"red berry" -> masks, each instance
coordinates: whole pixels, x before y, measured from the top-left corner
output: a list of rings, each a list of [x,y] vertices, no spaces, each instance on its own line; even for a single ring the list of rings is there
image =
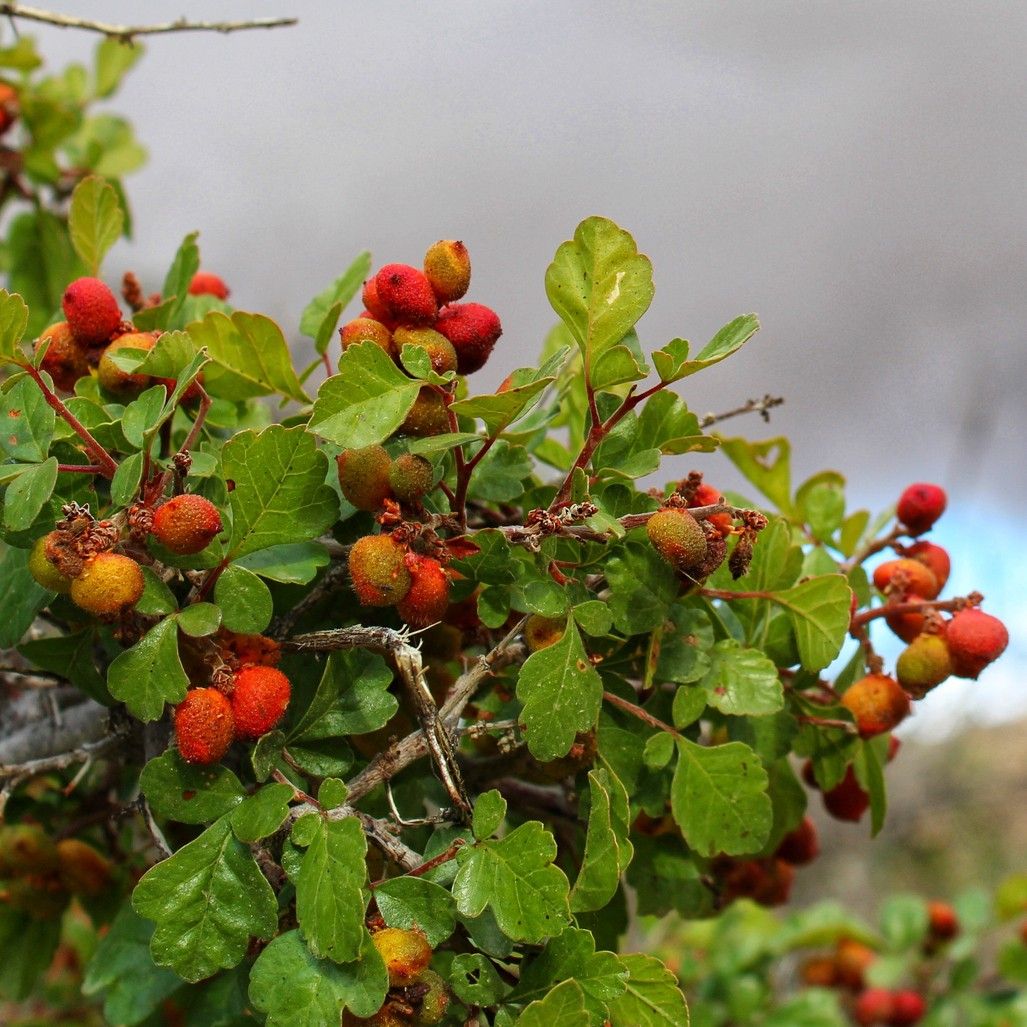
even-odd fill
[[[906,1027],[917,1024],[926,1014],[926,1004],[921,995],[911,990],[900,990],[893,993],[893,1008],[890,1020],[887,1022],[893,1027]]]
[[[947,941],[957,936],[960,930],[959,922],[953,907],[947,903],[939,901],[932,901],[927,904],[930,935],[935,939],[941,941]]]
[[[831,815],[837,819],[854,822],[858,822],[869,807],[869,796],[859,784],[851,765],[839,784],[829,791],[823,793],[824,806]]]
[[[890,1023],[894,1008],[893,994],[888,990],[881,988],[871,988],[862,992],[857,999],[854,1010],[854,1016],[857,1023],[866,1027],[873,1025]]]
[[[805,816],[798,826],[783,838],[776,852],[777,857],[793,865],[805,865],[813,861],[818,855],[820,850],[817,830],[812,820]]]
[[[442,619],[449,605],[450,580],[444,568],[436,559],[414,556],[406,561],[411,575],[411,586],[405,597],[397,603],[397,611],[406,623],[414,627],[426,627]]]
[[[189,691],[175,712],[174,726],[177,744],[182,758],[188,762],[198,764],[210,764],[219,761],[227,752],[235,737],[235,726],[231,704],[224,694],[213,688],[197,688]]]
[[[121,312],[115,295],[105,283],[94,277],[82,277],[72,282],[63,293],[62,305],[67,321],[76,340],[84,346],[97,346],[105,344],[121,323]]]
[[[946,508],[947,498],[945,491],[939,486],[928,483],[915,483],[906,488],[900,497],[897,506],[897,515],[900,522],[908,528],[911,534],[919,535],[929,530],[940,517]]]
[[[420,325],[433,323],[438,313],[437,301],[430,283],[422,271],[409,265],[389,264],[380,269],[374,278],[376,298],[388,317],[404,325]]]
[[[914,595],[926,599],[934,599],[940,591],[937,579],[932,570],[923,562],[910,558],[901,558],[886,561],[874,569],[873,576],[874,585],[882,592],[896,593],[901,596]]]
[[[222,521],[217,508],[207,499],[194,493],[177,496],[162,504],[154,515],[152,533],[163,546],[172,552],[181,555],[191,555],[204,550],[222,529]]]
[[[20,112],[19,97],[14,87],[7,83],[0,83],[0,133],[6,132],[17,119]]]
[[[928,541],[919,541],[903,550],[903,556],[917,561],[924,564],[934,575],[937,583],[938,593],[942,591],[950,575],[951,563],[949,555],[944,548]]]
[[[58,322],[45,329],[40,335],[36,348],[40,348],[44,341],[49,341],[48,347],[40,365],[41,369],[50,374],[55,386],[59,391],[72,392],[78,379],[89,375],[89,365],[85,348],[75,339],[67,322]]]
[[[948,623],[945,635],[953,665],[953,673],[959,677],[976,679],[984,668],[1000,656],[1008,644],[1009,638],[1005,625],[997,618],[971,607],[957,612]]]
[[[255,740],[275,728],[284,716],[290,700],[291,684],[285,674],[273,667],[254,665],[240,670],[235,677],[231,703],[238,739],[250,741]]]
[[[199,271],[194,274],[187,291],[191,295],[202,295],[207,294],[212,295],[223,301],[229,297],[229,288],[220,276],[209,272]]]
[[[868,738],[890,731],[900,723],[910,712],[910,698],[894,678],[883,674],[871,674],[852,684],[842,696],[842,704],[853,713],[861,737]]]
[[[470,374],[480,369],[487,361],[496,342],[502,333],[501,323],[496,313],[486,306],[475,303],[456,303],[442,309],[434,328],[450,341],[457,353],[459,374]]]

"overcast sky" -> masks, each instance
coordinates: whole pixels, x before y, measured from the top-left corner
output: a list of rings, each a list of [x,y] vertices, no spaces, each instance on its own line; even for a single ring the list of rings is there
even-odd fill
[[[475,265],[470,298],[496,307],[506,332],[477,385],[492,387],[513,367],[530,362],[553,319],[542,281],[551,253],[585,215],[604,214],[630,230],[655,264],[656,298],[639,331],[650,349],[679,334],[701,344],[735,314],[757,310],[765,328],[739,356],[685,384],[683,396],[696,411],[718,410],[770,391],[788,398],[769,430],[756,419],[734,426],[756,437],[780,431],[793,437],[798,474],[832,466],[849,475],[851,501],[880,507],[912,480],[936,480],[948,488],[954,508],[947,539],[970,587],[988,578],[1011,586],[992,609],[1027,623],[1027,608],[993,554],[1023,550],[1024,516],[1012,501],[1026,501],[1024,388],[1027,384],[1027,200],[1026,5],[1021,2],[644,2],[280,0],[269,3],[53,1],[63,11],[120,20],[298,15],[298,28],[224,36],[171,36],[154,39],[113,106],[133,120],[152,160],[128,181],[139,239],[108,258],[112,277],[131,265],[156,287],[182,235],[200,228],[205,265],[229,278],[237,306],[268,312],[292,334],[305,303],[366,247],[378,262],[418,262],[437,237],[463,238]],[[32,26],[53,61],[88,57],[95,41],[84,34]],[[686,458],[680,470],[702,465],[717,482],[738,483],[715,458]]]

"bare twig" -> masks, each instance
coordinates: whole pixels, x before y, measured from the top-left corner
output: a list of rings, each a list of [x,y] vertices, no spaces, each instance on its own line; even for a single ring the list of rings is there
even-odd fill
[[[765,394],[762,399],[758,400],[751,399],[741,406],[719,413],[708,413],[699,419],[699,427],[704,428],[733,417],[751,413],[758,413],[766,423],[771,419],[768,411],[785,403],[784,398]]]
[[[14,2],[1,2],[0,15],[43,23],[63,28],[75,28],[98,33],[114,39],[130,42],[134,37],[179,32],[209,32],[228,33],[242,30],[284,27],[297,24],[297,18],[265,18],[242,21],[210,22],[191,22],[183,17],[170,22],[146,25],[120,25],[48,11]]]

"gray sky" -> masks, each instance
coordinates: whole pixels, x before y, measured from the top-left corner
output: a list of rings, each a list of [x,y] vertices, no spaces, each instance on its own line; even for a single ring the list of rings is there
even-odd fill
[[[724,426],[757,437],[784,432],[793,438],[796,478],[831,465],[850,476],[849,502],[880,508],[912,480],[938,480],[950,491],[952,509],[935,534],[954,555],[951,595],[981,588],[1014,637],[1009,653],[977,682],[951,682],[921,703],[910,729],[937,737],[974,718],[1018,715],[1027,710],[1027,600],[1023,594],[1024,467],[1027,295],[1027,104],[1024,100],[1027,6],[1021,2],[795,2],[742,0],[712,3],[294,0],[244,4],[213,0],[53,0],[59,10],[118,20],[299,15],[299,28],[227,36],[172,36],[154,39],[113,106],[134,121],[152,161],[127,183],[136,213],[137,241],[107,258],[110,278],[131,266],[156,288],[182,235],[200,228],[205,266],[228,277],[237,306],[271,313],[293,336],[304,304],[366,247],[382,262],[419,263],[426,246],[440,237],[464,239],[475,264],[470,298],[496,307],[506,328],[493,360],[471,383],[489,390],[513,367],[530,363],[554,318],[543,293],[543,273],[557,245],[589,214],[604,214],[630,230],[655,263],[656,299],[639,327],[644,345],[654,349],[679,334],[701,344],[739,312],[759,311],[765,328],[740,355],[684,384],[682,394],[697,412],[724,409],[771,391],[789,400],[768,429],[754,418]],[[33,27],[52,63],[89,58],[96,41],[83,33]],[[684,457],[672,473],[700,466],[723,487],[739,483],[720,457]]]

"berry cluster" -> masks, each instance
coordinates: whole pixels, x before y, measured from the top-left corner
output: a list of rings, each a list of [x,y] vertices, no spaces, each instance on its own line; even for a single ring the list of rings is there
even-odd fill
[[[727,538],[733,534],[740,535],[738,549],[744,548],[743,539],[748,539],[745,528],[735,528],[732,514],[725,511],[710,514],[697,518],[691,510],[724,504],[724,497],[716,488],[703,482],[701,472],[692,472],[666,501],[665,505],[648,519],[646,526],[649,541],[658,554],[687,582],[698,582],[712,574],[724,561],[727,550]]]

